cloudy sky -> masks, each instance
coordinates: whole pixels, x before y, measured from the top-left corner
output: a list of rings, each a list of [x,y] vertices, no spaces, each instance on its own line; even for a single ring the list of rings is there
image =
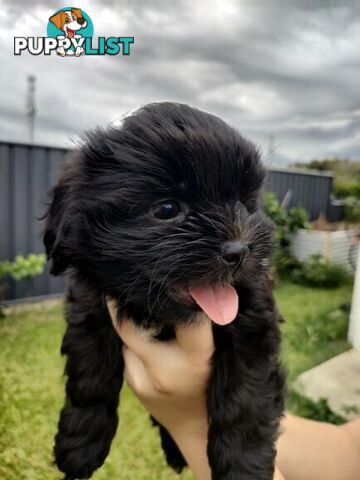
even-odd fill
[[[135,107],[149,102],[167,100],[187,103],[220,116],[240,130],[243,134],[259,144],[266,160],[279,165],[299,160],[336,156],[360,159],[360,2],[268,0],[156,0],[78,1],[72,6],[83,9],[92,17],[96,36],[135,36],[130,56],[85,56],[78,58],[64,58],[13,54],[14,36],[45,36],[48,18],[58,9],[67,5],[57,1],[0,0],[0,140],[27,141],[26,106],[27,75],[35,75],[37,79],[36,103],[37,107],[35,143],[68,146],[73,138],[84,129],[106,124]]]

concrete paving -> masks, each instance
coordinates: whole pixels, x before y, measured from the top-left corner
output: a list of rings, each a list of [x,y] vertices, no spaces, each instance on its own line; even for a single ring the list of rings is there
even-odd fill
[[[343,416],[349,420],[360,417],[360,349],[348,351],[331,359],[304,373],[299,376],[293,385],[296,391],[316,401],[324,398],[328,400],[329,407],[336,413]]]

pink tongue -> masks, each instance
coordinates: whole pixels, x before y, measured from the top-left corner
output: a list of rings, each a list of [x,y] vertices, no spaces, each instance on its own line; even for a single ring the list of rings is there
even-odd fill
[[[220,325],[225,325],[232,322],[236,317],[238,310],[239,299],[236,290],[228,283],[224,285],[213,285],[206,287],[197,287],[190,289],[190,294],[195,301],[208,316],[211,320]]]

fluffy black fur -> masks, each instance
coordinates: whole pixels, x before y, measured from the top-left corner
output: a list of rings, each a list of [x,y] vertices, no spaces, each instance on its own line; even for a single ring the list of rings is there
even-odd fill
[[[123,374],[122,345],[112,326],[104,301],[107,294],[117,298],[119,317],[125,312],[144,328],[155,327],[163,339],[173,335],[176,324],[197,321],[199,309],[186,293],[190,287],[230,281],[237,290],[240,300],[239,314],[231,324],[221,327],[214,324],[215,350],[207,393],[209,424],[208,454],[213,480],[270,480],[273,476],[276,438],[283,407],[283,377],[277,358],[280,343],[279,324],[280,318],[273,300],[267,267],[272,248],[272,226],[257,210],[258,198],[265,174],[257,149],[219,118],[182,104],[158,103],[144,107],[125,119],[122,126],[93,131],[68,161],[64,174],[52,192],[52,201],[46,215],[44,241],[54,276],[69,270],[70,278],[67,305],[67,327],[61,351],[66,355],[66,402],[61,414],[55,445],[55,461],[67,479],[88,478],[105,461],[118,424],[117,409]],[[240,239],[249,246],[249,255],[235,272],[220,254],[223,242]],[[163,447],[168,463],[179,473],[186,463],[168,432],[160,426]],[[179,214],[171,220],[159,220],[154,213],[159,203],[169,199],[176,201],[180,209]]]

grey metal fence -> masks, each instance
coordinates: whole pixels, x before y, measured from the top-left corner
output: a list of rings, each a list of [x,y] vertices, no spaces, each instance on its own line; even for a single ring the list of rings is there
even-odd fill
[[[62,169],[67,150],[59,148],[0,142],[0,260],[13,259],[16,254],[38,253],[43,252],[41,237],[42,224],[37,219],[44,214],[47,198],[47,192],[56,181]],[[278,199],[283,200],[286,195],[288,206],[300,205],[306,208],[312,218],[316,218],[321,212],[326,214],[332,185],[332,175],[297,172],[286,170],[271,169],[268,174],[266,185],[266,190],[275,192]],[[60,293],[65,290],[65,278],[51,277],[46,270],[44,274],[33,279],[16,282],[9,281],[7,285],[6,298],[15,299],[31,296],[39,296]]]
[[[311,220],[318,218],[320,214],[328,215],[330,199],[333,183],[333,175],[329,172],[322,172],[306,171],[291,169],[283,169],[271,168],[268,172],[265,186],[265,190],[274,192],[279,201],[285,201],[287,207],[299,206],[306,209]]]
[[[66,149],[5,143],[0,143],[0,260],[13,259],[16,254],[39,253],[44,251],[41,239],[41,223],[37,219],[44,213],[47,199],[46,193],[55,182],[62,167],[67,151]],[[52,277],[47,273],[29,280],[22,280],[17,282],[7,281],[5,296],[10,299],[59,293],[64,291],[65,282],[64,278]]]

